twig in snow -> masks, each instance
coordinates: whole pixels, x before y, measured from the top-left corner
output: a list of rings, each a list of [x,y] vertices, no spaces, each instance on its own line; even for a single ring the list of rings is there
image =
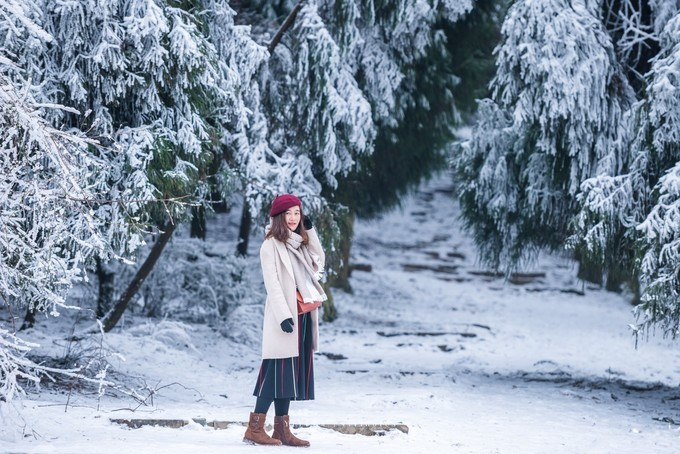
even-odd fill
[[[113,411],[117,411],[126,410],[136,412],[142,405],[146,406],[148,401],[150,401],[149,405],[154,406],[153,400],[154,396],[161,390],[175,385],[181,387],[186,390],[190,390],[196,392],[200,397],[199,401],[204,399],[203,395],[195,388],[188,387],[178,382],[174,382],[158,387],[160,381],[152,388],[147,386],[145,381],[146,390],[149,392],[146,397],[139,396],[135,390],[128,391],[117,388],[116,389],[124,394],[130,396],[139,403],[135,408],[122,408]]]

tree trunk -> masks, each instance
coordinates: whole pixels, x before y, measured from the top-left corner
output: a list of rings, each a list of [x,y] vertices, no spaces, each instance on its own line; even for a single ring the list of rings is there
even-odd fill
[[[338,315],[331,289],[338,288],[351,294],[352,290],[349,280],[350,272],[350,256],[353,234],[353,228],[355,217],[354,211],[350,210],[347,214],[339,219],[338,225],[340,238],[336,244],[336,248],[331,252],[326,254],[327,266],[334,271],[333,275],[329,273],[326,281],[323,286],[328,298],[323,304],[323,320],[326,322],[331,322],[337,319]]]
[[[325,292],[327,296],[327,300],[322,303],[323,311],[323,315],[322,320],[325,322],[331,322],[337,319],[338,315],[336,307],[335,307],[330,285],[327,283],[323,285]]]
[[[251,228],[252,223],[252,219],[247,201],[244,198],[244,203],[243,207],[241,220],[239,232],[239,239],[237,247],[237,251],[238,255],[243,256],[247,256],[247,252],[249,243],[249,239]]]
[[[192,207],[192,215],[190,235],[193,238],[199,238],[205,241],[206,237],[206,226],[205,207],[202,205]]]
[[[635,296],[634,297],[634,304],[639,303],[639,285],[637,277],[627,269],[620,266],[616,266],[608,271],[605,283],[605,290],[616,292],[621,292],[624,286],[628,286]]]
[[[98,295],[96,313],[97,318],[101,318],[113,307],[114,285],[115,273],[108,267],[106,263],[102,263],[101,259],[97,256],[96,261],[96,273],[98,280]]]
[[[172,236],[177,224],[173,223],[169,223],[164,229],[161,235],[157,240],[147,258],[135,275],[127,288],[115,305],[111,311],[109,311],[102,321],[104,331],[107,332],[114,328],[122,316],[132,298],[138,291],[150,273],[157,262],[163,250]]]
[[[631,300],[631,305],[637,305],[641,303],[641,295],[640,282],[637,274],[629,276],[628,283],[632,292],[633,292],[633,296]]]
[[[338,244],[338,250],[339,254],[336,258],[337,263],[333,263],[334,275],[329,275],[327,283],[329,287],[339,288],[346,292],[351,293],[352,289],[349,281],[350,273],[350,256],[353,234],[353,226],[355,218],[354,212],[350,210],[347,215],[340,219],[340,240]]]
[[[577,274],[577,278],[582,280],[588,282],[602,286],[603,282],[603,273],[601,265],[594,262],[585,258],[581,255],[577,253],[575,258],[578,262],[579,266]]]
[[[30,306],[27,310],[24,321],[21,326],[19,330],[23,330],[34,327],[35,322],[35,316],[36,312],[35,308],[30,308]]]

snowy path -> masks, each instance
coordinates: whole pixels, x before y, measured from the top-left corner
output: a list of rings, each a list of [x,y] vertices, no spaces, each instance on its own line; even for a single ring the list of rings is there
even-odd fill
[[[313,453],[433,453],[680,452],[680,426],[653,419],[680,421],[680,348],[671,342],[652,338],[635,349],[627,325],[633,319],[624,297],[585,287],[576,280],[572,262],[552,256],[541,260],[533,270],[546,275],[517,285],[479,272],[471,240],[458,230],[457,212],[445,177],[424,186],[397,211],[375,221],[358,223],[353,253],[354,262],[372,265],[372,272],[354,271],[351,281],[354,294],[334,293],[341,318],[321,327],[322,353],[316,357],[316,402],[292,403],[291,422],[305,424],[338,423],[403,423],[410,427],[408,435],[397,431],[374,437],[341,434],[316,427],[300,429],[297,434],[311,440]],[[153,387],[174,384],[158,391],[153,404],[130,412],[131,399],[72,395],[65,413],[66,393],[46,390],[21,403],[29,436],[1,446],[0,452],[251,452],[262,450],[241,444],[242,426],[216,431],[193,424],[182,429],[147,428],[131,430],[111,424],[108,418],[206,418],[210,420],[245,420],[255,399],[250,395],[258,363],[259,307],[243,307],[230,320],[228,339],[206,326],[196,325],[190,335],[194,350],[168,332],[144,335],[144,318],[127,322],[138,329],[134,335],[127,330],[107,336],[106,347],[121,352],[127,361],[115,364],[119,371],[139,376]],[[51,339],[35,339],[49,345]]]
[[[326,331],[331,352],[348,356],[333,369],[340,372],[357,371],[349,379],[361,393],[344,401],[350,409],[364,405],[374,418],[407,423],[413,431],[401,442],[421,452],[676,452],[680,451],[680,428],[651,419],[666,417],[680,423],[680,350],[671,343],[652,339],[635,350],[627,326],[632,320],[629,307],[622,297],[595,289],[582,288],[570,261],[550,256],[533,267],[546,276],[518,286],[479,273],[470,239],[455,228],[458,213],[450,198],[446,179],[426,186],[398,212],[377,221],[357,226],[354,260],[373,264],[373,273],[353,273],[354,294],[340,299],[341,320]],[[340,384],[336,393],[341,394],[347,383]]]

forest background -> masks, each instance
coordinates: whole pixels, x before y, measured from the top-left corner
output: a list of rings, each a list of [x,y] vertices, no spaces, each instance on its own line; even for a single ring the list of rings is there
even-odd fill
[[[92,326],[78,333],[63,333],[75,340],[111,331],[127,312],[219,325],[239,306],[262,296],[244,270],[249,238],[264,225],[269,202],[277,194],[290,191],[300,196],[329,250],[326,287],[348,290],[353,221],[379,215],[397,206],[402,196],[436,171],[452,169],[463,218],[489,268],[508,274],[527,264],[542,250],[565,250],[578,261],[580,278],[629,295],[639,321],[630,328],[639,336],[656,327],[674,339],[680,331],[680,1],[605,0],[442,1],[320,0],[316,1],[130,0],[0,0],[0,175],[0,291],[8,316],[0,327],[0,406],[8,403],[47,374],[63,374],[102,384],[107,368],[73,364],[67,368],[31,356],[31,344],[22,339],[21,330],[30,328],[37,318],[79,308]],[[240,240],[226,253],[206,241],[206,218],[223,214],[239,221]],[[341,317],[330,298],[322,310],[325,322]],[[471,125],[471,138],[461,142],[455,132]]]

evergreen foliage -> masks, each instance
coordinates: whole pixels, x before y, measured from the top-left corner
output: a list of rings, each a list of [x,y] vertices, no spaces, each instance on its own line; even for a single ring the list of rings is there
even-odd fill
[[[581,1],[570,6],[561,0],[539,1],[526,0],[516,3],[509,10],[502,29],[504,39],[497,51],[497,74],[492,82],[493,96],[480,112],[480,122],[456,165],[462,176],[461,196],[465,218],[478,220],[470,224],[487,260],[494,265],[517,263],[541,247],[558,248],[568,233],[569,220],[577,209],[576,196],[582,181],[593,175],[602,158],[612,149],[620,146],[625,131],[622,120],[626,109],[632,100],[632,94],[617,62],[613,46],[604,28]]]
[[[297,192],[314,212],[329,208],[327,200],[339,202],[354,209],[354,204],[367,214],[392,207],[399,195],[443,163],[442,147],[451,137],[451,128],[458,117],[451,92],[459,80],[452,72],[445,27],[458,21],[473,9],[473,1],[403,1],[393,2],[346,0],[305,1],[291,29],[286,33],[268,62],[265,80],[257,94],[262,101],[255,111],[253,126],[240,137],[238,158],[242,168],[248,169],[245,178],[249,204],[254,215],[263,210],[263,203],[276,194],[286,191]],[[246,22],[271,25],[254,29],[256,41],[270,38],[296,2],[270,2],[250,1],[239,4],[239,16]],[[365,202],[375,202],[375,206],[367,207]],[[384,171],[381,166],[394,164]],[[376,194],[372,201],[369,194]]]
[[[479,119],[471,139],[463,147],[456,161],[464,217],[485,259],[496,266],[515,267],[541,248],[560,249],[566,242],[584,262],[595,264],[610,277],[608,288],[614,289],[625,279],[640,296],[638,333],[658,323],[668,335],[677,336],[680,319],[678,234],[679,230],[677,171],[680,104],[677,78],[680,14],[678,2],[563,1],[555,0],[544,2],[525,0],[513,4],[503,24],[503,41],[497,50],[497,69],[491,98],[480,102]]]
[[[42,48],[54,40],[31,16],[40,11],[36,2],[19,2],[1,0],[0,11],[7,18],[0,28],[5,45],[0,54],[0,170],[0,280],[0,296],[10,312],[12,307],[27,307],[54,315],[69,307],[65,297],[74,282],[81,280],[86,263],[95,255],[107,258],[116,255],[116,248],[110,238],[127,237],[127,244],[138,244],[141,238],[125,229],[107,225],[108,219],[90,203],[98,197],[98,182],[107,174],[109,163],[92,152],[99,144],[78,130],[53,128],[48,119],[60,111],[78,115],[76,109],[48,102],[40,94],[44,87],[33,81],[18,52],[11,52],[10,47]],[[31,362],[26,355],[34,345],[24,341],[5,328],[0,328],[0,402],[10,402],[16,394],[23,392],[19,378],[39,383],[41,374],[55,370]],[[75,371],[60,371],[76,377]]]
[[[109,255],[113,252],[99,230],[105,221],[82,200],[93,198],[96,189],[91,180],[92,174],[106,169],[88,153],[89,140],[75,132],[61,131],[51,128],[41,116],[40,108],[28,94],[15,91],[9,81],[3,75],[0,79],[0,127],[5,133],[1,143],[0,166],[2,203],[0,247],[2,258],[0,265],[0,291],[6,304],[19,304],[44,311],[57,312],[58,307],[65,307],[64,294],[73,281],[80,278],[84,262],[95,252]]]
[[[233,26],[233,12],[225,1],[71,1],[51,2],[40,0],[21,2],[8,0],[0,2],[0,71],[2,92],[1,121],[3,155],[3,214],[1,291],[6,305],[57,313],[59,308],[67,307],[66,294],[74,283],[86,278],[85,269],[112,258],[130,257],[144,241],[143,236],[149,226],[161,226],[168,217],[177,221],[185,218],[186,204],[200,202],[208,196],[211,164],[222,156],[222,137],[243,126],[246,108],[240,85],[265,52],[250,40],[247,28]],[[10,337],[6,348],[17,350],[18,340]],[[224,171],[217,180],[227,182]]]
[[[661,51],[655,59],[647,76],[647,87],[644,98],[631,109],[631,128],[635,133],[628,146],[619,153],[612,151],[607,159],[624,163],[620,168],[605,168],[599,175],[584,181],[580,197],[583,207],[577,219],[573,242],[605,263],[623,263],[638,279],[643,291],[641,304],[638,308],[642,329],[658,322],[667,333],[677,337],[680,320],[680,309],[678,272],[680,261],[678,253],[678,233],[680,229],[678,210],[677,170],[679,161],[680,99],[677,92],[680,85],[676,72],[680,59],[680,15],[676,14],[666,25],[660,36]]]
[[[491,0],[450,4],[434,3],[428,8],[417,8],[415,3],[405,4],[402,19],[412,24],[421,23],[429,24],[429,35],[417,34],[405,35],[429,44],[420,52],[417,44],[403,45],[404,36],[394,43],[392,36],[386,35],[382,47],[372,45],[367,38],[362,51],[361,67],[368,67],[381,59],[366,57],[383,53],[398,56],[381,60],[393,63],[376,65],[374,71],[360,71],[362,87],[366,84],[366,92],[377,94],[374,109],[379,125],[373,154],[359,159],[357,167],[343,181],[335,197],[362,217],[372,217],[397,205],[401,197],[434,171],[444,167],[447,148],[454,136],[453,127],[460,123],[459,107],[469,113],[473,111],[474,97],[486,92],[486,85],[493,73],[492,49],[499,39],[500,18],[504,8]],[[381,29],[391,30],[394,25],[388,25],[391,16],[387,16]],[[388,99],[390,104],[380,103],[381,99]]]
[[[325,233],[330,258],[351,204],[365,216],[393,205],[399,195],[443,162],[442,151],[452,136],[451,127],[458,119],[453,92],[459,81],[451,61],[451,27],[472,11],[474,1],[428,0],[387,2],[382,0],[323,0],[303,2],[295,21],[270,56],[265,45],[297,2],[229,2],[225,0],[0,0],[0,111],[2,192],[0,290],[8,306],[55,312],[67,306],[66,293],[94,268],[109,300],[114,292],[113,275],[124,276],[110,259],[135,259],[150,232],[167,227],[163,241],[168,240],[177,223],[187,220],[191,211],[204,214],[217,195],[224,201],[242,192],[253,215],[261,214],[275,194],[294,191],[305,200],[305,207]],[[217,286],[215,272],[231,274],[220,283],[228,286],[241,278],[239,260],[215,267],[206,245],[181,240],[144,287],[150,310],[196,318],[224,315],[227,301],[209,295]],[[15,377],[27,347],[13,334],[2,332],[5,377]],[[161,302],[170,291],[188,300],[200,294],[207,301],[190,312]],[[186,273],[185,280],[173,278],[179,265],[188,263],[194,255],[201,257],[195,273],[212,275],[205,286],[197,274]],[[362,181],[361,199],[343,191],[352,181]],[[234,293],[222,292],[238,300],[244,287],[233,284]],[[18,390],[12,383],[3,382],[9,393]]]
[[[329,196],[347,206],[359,217],[370,218],[388,210],[398,204],[400,197],[413,188],[434,171],[442,168],[446,165],[445,153],[446,147],[453,138],[453,126],[458,123],[459,117],[452,92],[459,80],[451,70],[451,61],[444,32],[440,28],[437,40],[429,47],[425,56],[410,65],[408,71],[414,79],[402,79],[409,84],[395,99],[396,104],[406,106],[400,114],[401,118],[394,127],[384,123],[379,127],[372,154],[358,159],[357,166],[342,180],[339,189],[335,191],[328,190]]]
[[[490,96],[489,83],[495,74],[495,60],[493,52],[495,48],[501,41],[501,25],[510,3],[509,1],[487,0],[476,0],[473,9],[464,18],[453,23],[444,24],[444,28],[447,38],[447,47],[450,54],[451,72],[457,76],[459,80],[453,91],[453,96],[457,107],[464,116],[471,117],[477,112],[477,100]]]

